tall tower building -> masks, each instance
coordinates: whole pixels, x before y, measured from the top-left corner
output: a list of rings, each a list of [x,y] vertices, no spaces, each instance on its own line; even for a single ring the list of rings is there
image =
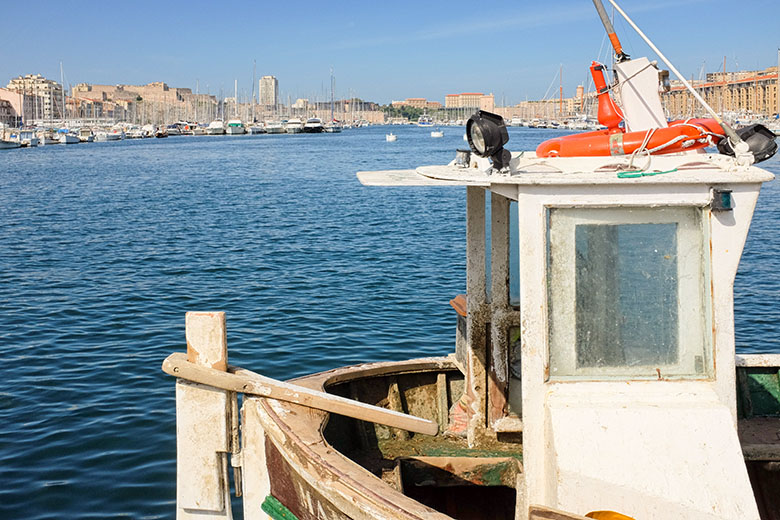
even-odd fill
[[[276,77],[272,76],[262,76],[259,81],[259,105],[276,106],[278,103],[279,90],[278,89],[278,81]]]

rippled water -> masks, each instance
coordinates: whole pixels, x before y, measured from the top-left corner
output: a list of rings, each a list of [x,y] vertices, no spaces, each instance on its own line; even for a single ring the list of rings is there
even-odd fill
[[[446,128],[444,139],[431,139],[426,129],[396,127],[397,143],[384,142],[385,128],[358,129],[334,135],[185,137],[7,151],[0,155],[0,452],[0,518],[172,518],[175,508],[175,418],[172,379],[159,371],[162,358],[184,347],[184,313],[189,310],[226,310],[231,362],[282,379],[350,363],[443,354],[453,351],[453,313],[446,302],[465,287],[464,190],[460,188],[365,188],[354,178],[357,170],[404,168],[450,161],[454,148],[463,147],[462,129]],[[780,188],[777,182],[765,186],[736,283],[737,340],[744,350],[780,352],[780,240],[776,235]],[[511,128],[511,149],[531,149],[554,132]],[[766,167],[780,174],[780,163],[774,158]]]

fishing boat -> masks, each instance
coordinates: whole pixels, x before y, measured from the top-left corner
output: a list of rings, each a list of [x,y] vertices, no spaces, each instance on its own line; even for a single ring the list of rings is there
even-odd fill
[[[0,122],[0,149],[13,149],[18,148],[22,146],[21,141],[19,134],[13,135],[9,133],[7,128]]]
[[[696,149],[666,154],[641,151],[642,165],[633,154],[540,157],[533,151],[509,152],[507,127],[502,117],[479,110],[467,123],[469,150],[458,150],[450,163],[405,170],[357,172],[362,185],[386,187],[465,187],[466,294],[452,296],[454,348],[449,356],[349,366],[281,382],[229,364],[225,315],[218,312],[190,312],[185,317],[186,353],[174,353],[163,362],[163,371],[177,377],[177,518],[231,518],[231,478],[247,519],[509,519],[516,520],[777,519],[780,510],[780,354],[735,354],[733,282],[761,186],[774,176],[755,165],[776,152],[775,140],[760,132],[738,134],[721,122],[733,149],[712,153]],[[653,65],[634,75],[619,76],[626,128],[636,129],[657,117],[658,71]],[[656,84],[640,85],[645,71],[655,74]],[[618,41],[603,15],[613,45]]]
[[[18,132],[19,138],[20,143],[22,147],[36,147],[39,143],[39,139],[35,130],[31,129],[23,129]]]
[[[95,138],[94,133],[91,128],[87,127],[83,127],[78,130],[78,135],[80,142],[94,142]]]

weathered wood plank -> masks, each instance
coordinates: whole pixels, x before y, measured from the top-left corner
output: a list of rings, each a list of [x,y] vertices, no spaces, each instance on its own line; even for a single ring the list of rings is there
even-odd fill
[[[229,392],[187,381],[179,380],[176,385],[177,433],[177,519],[223,520],[232,518],[227,468],[228,464],[227,454],[230,450],[229,419],[231,405]],[[214,372],[225,369],[227,365],[227,349],[224,313],[199,313],[191,312],[186,314],[187,355],[181,354],[182,358],[192,359],[190,365]]]
[[[228,367],[228,372],[222,372],[188,362],[184,353],[173,353],[163,363],[163,371],[171,375],[222,389],[281,400],[362,420],[429,435],[435,435],[438,431],[438,425],[433,421],[386,409],[334,395],[275,380],[247,370],[235,367]]]

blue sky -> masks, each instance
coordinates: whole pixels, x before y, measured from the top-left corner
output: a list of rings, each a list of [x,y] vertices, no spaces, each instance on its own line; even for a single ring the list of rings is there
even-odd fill
[[[541,98],[551,88],[557,92],[559,66],[563,68],[564,96],[586,80],[591,59],[607,59],[604,34],[591,0],[513,1],[497,0],[486,2],[454,0],[431,2],[397,0],[389,2],[361,1],[149,2],[141,0],[132,2],[37,2],[33,8],[22,2],[3,2],[4,41],[0,55],[0,85],[21,74],[38,73],[59,81],[62,60],[67,83],[138,84],[159,81],[194,90],[198,79],[201,92],[232,94],[234,78],[246,97],[250,93],[253,59],[257,64],[257,77],[269,73],[278,77],[283,98],[329,99],[330,69],[335,69],[337,97],[353,95],[383,103],[408,97],[424,97],[443,102],[445,94],[472,91],[491,93],[509,103]],[[780,0],[751,0],[736,3],[723,0],[618,0],[621,5],[687,77],[698,76],[703,65],[707,71],[720,70],[725,56],[727,70],[763,68],[777,64],[777,49],[780,44]],[[631,56],[651,55],[648,48],[626,23],[616,19],[616,30]]]

